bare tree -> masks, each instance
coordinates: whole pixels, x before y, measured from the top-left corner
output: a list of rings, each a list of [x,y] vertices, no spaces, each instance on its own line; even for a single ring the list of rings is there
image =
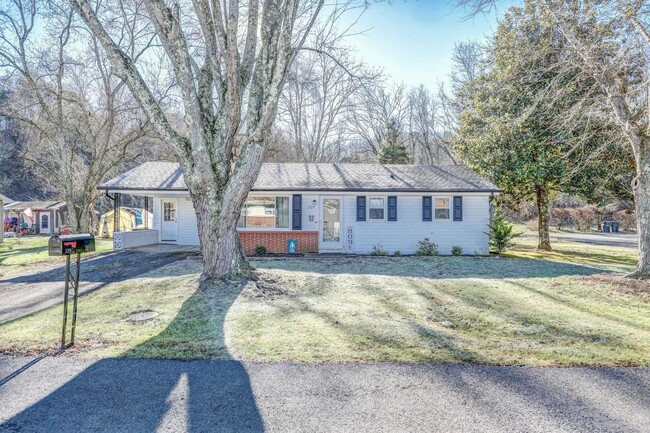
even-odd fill
[[[341,154],[341,147],[345,145],[348,138],[346,119],[356,109],[354,95],[364,87],[372,87],[377,76],[361,63],[354,60],[349,51],[343,47],[338,47],[334,50],[336,57],[331,55],[332,47],[326,52],[320,38],[315,38],[315,43],[310,45],[318,48],[302,51],[296,58],[288,75],[279,104],[278,124],[285,132],[289,141],[293,143],[297,160],[303,162],[337,161]]]
[[[151,21],[165,57],[169,63],[181,98],[183,114],[183,125],[175,125],[169,114],[152,93],[151,82],[142,73],[135,59],[121,45],[121,41],[108,26],[105,8],[89,0],[70,0],[89,28],[100,40],[117,74],[123,78],[161,136],[174,150],[179,160],[196,211],[201,252],[203,257],[203,280],[246,274],[250,270],[236,229],[242,205],[260,170],[272,125],[276,116],[278,101],[288,72],[294,59],[319,19],[335,20],[347,9],[366,4],[360,0],[335,1],[326,7],[324,0],[212,0],[194,0],[190,2],[143,0],[146,11],[139,19]]]
[[[364,86],[355,95],[355,109],[350,112],[347,119],[348,126],[350,133],[357,137],[358,142],[363,146],[362,151],[368,153],[375,157],[379,154],[381,144],[384,140],[384,136],[390,124],[394,124],[401,130],[404,126],[407,119],[407,88],[403,84],[388,86],[379,83],[371,87]],[[406,144],[407,138],[404,134],[400,140],[400,144]]]
[[[457,131],[459,117],[462,111],[468,108],[468,102],[472,97],[469,84],[484,72],[486,68],[485,59],[485,48],[473,41],[456,43],[452,55],[452,69],[449,77],[451,85],[451,90],[447,89],[444,84],[440,84],[437,94],[437,98],[439,105],[438,123],[445,132],[445,138],[447,142],[449,137]]]
[[[73,9],[65,3],[48,5],[16,0],[0,14],[0,56],[5,77],[5,85],[11,88],[8,103],[2,105],[3,115],[11,116],[19,125],[21,132],[26,137],[23,158],[27,160],[33,174],[39,177],[68,203],[67,222],[74,231],[89,231],[89,216],[98,194],[96,187],[112,170],[124,160],[137,141],[146,136],[146,119],[137,116],[138,108],[124,93],[124,82],[113,75],[96,41],[85,32],[76,32]]]
[[[457,93],[462,89],[466,87],[466,84],[472,81],[479,76],[484,69],[484,49],[476,42],[474,41],[456,42],[452,54],[452,70],[450,75],[450,79],[453,93]]]
[[[460,114],[467,104],[465,102],[470,95],[464,94],[469,84],[485,70],[484,49],[476,42],[461,42],[454,45],[452,56],[452,70],[450,76],[451,92],[442,82],[435,93],[422,86],[413,89],[409,92],[407,106],[408,116],[407,120],[408,128],[408,136],[415,162],[431,164],[437,164],[458,163],[451,150],[450,141],[457,129]]]
[[[414,163],[441,164],[455,163],[456,159],[449,148],[448,141],[450,136],[445,127],[445,123],[442,118],[442,105],[436,95],[421,85],[411,90],[408,97],[408,136]]]

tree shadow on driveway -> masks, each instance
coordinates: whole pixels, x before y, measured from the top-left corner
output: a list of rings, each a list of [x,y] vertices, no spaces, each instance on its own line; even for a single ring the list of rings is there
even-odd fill
[[[65,265],[51,269],[7,278],[0,278],[0,297],[4,300],[0,306],[0,323],[18,318],[54,305],[62,303],[65,274]],[[80,286],[79,292],[82,296],[102,288],[109,284],[123,281],[143,275],[151,271],[185,258],[185,254],[171,253],[144,253],[136,251],[124,251],[124,252],[104,254],[81,261]],[[63,256],[60,263],[65,263]]]
[[[38,432],[71,431],[150,432],[161,430],[197,432],[214,431],[249,432],[263,431],[264,427],[252,391],[247,371],[241,363],[229,358],[224,339],[224,322],[227,311],[239,294],[244,285],[231,285],[225,289],[215,288],[216,293],[207,293],[200,289],[186,300],[178,314],[164,331],[124,354],[128,359],[107,359],[94,362],[33,405],[21,411],[0,425],[0,431],[34,431]],[[206,357],[211,356],[221,360],[182,361],[178,360],[157,360],[136,358],[148,354],[155,350],[167,350],[181,353],[186,350],[193,350]],[[207,325],[209,326],[195,344],[182,340],[182,332],[193,334]],[[192,320],[203,302],[209,302],[212,314]],[[50,371],[43,372],[45,384],[57,380],[47,376]]]
[[[92,282],[107,283],[118,282],[133,278],[163,266],[186,258],[188,254],[171,252],[157,253],[144,253],[140,251],[125,251],[102,254],[86,259],[82,256],[80,278],[82,282]],[[34,273],[26,272],[22,275],[0,278],[0,283],[28,283],[61,282],[65,276],[65,257],[61,257],[61,266]],[[72,262],[75,259],[73,255]]]

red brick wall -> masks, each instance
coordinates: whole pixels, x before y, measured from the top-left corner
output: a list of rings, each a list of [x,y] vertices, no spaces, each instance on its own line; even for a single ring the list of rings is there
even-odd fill
[[[297,240],[298,244],[298,253],[302,254],[312,252],[318,252],[318,231],[240,231],[239,234],[242,243],[247,255],[254,255],[256,246],[261,245],[266,247],[268,253],[287,253],[287,244],[288,240]]]

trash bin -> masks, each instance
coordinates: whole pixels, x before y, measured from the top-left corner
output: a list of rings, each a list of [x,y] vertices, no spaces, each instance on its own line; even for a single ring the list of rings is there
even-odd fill
[[[620,232],[619,231],[620,222],[618,221],[611,221],[611,232],[616,233]]]
[[[604,221],[602,227],[602,231],[605,233],[610,233],[611,231],[611,222],[609,221]]]

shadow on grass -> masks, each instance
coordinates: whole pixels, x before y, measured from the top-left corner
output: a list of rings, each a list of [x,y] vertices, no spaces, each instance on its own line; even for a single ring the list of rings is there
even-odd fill
[[[543,291],[522,283],[514,281],[510,281],[508,282],[522,289],[544,298],[556,304],[561,307],[570,309],[586,316],[593,316],[602,319],[614,322],[627,327],[645,330],[650,330],[650,328],[641,324],[636,321],[627,320],[624,318],[618,317],[611,314],[601,313],[590,308],[587,308],[574,300],[566,299],[548,292]]]
[[[583,299],[580,290],[559,288],[556,292],[551,282],[545,291],[543,282],[527,284],[525,280],[479,281],[464,282],[448,281],[434,282],[423,279],[409,279],[384,281],[375,279],[365,281],[363,275],[347,282],[345,277],[334,280],[326,275],[308,275],[302,288],[288,292],[268,301],[265,310],[272,319],[259,318],[248,332],[265,335],[266,325],[276,330],[268,335],[272,342],[260,341],[269,351],[260,353],[246,343],[239,349],[244,356],[269,356],[272,360],[343,361],[347,360],[498,365],[646,365],[645,355],[647,350],[642,341],[635,341],[633,334],[642,340],[649,330],[646,324],[635,321],[634,317],[616,317],[618,301],[610,304],[607,296]],[[276,322],[290,324],[289,337],[284,337]],[[304,338],[312,332],[323,348]],[[292,353],[289,347],[304,348],[304,353]],[[301,342],[295,347],[294,335]],[[294,280],[286,280],[283,284],[291,284]],[[269,274],[270,278],[277,278],[277,274]]]
[[[8,245],[3,248],[0,243],[0,265],[3,265],[4,261],[10,258],[20,258],[21,256],[25,256],[33,254],[42,253],[47,251],[47,246],[43,246],[24,248],[17,248]],[[47,257],[44,257],[43,260],[47,260]]]
[[[186,258],[186,254],[170,253],[161,253],[143,254],[137,251],[129,251],[103,253],[87,258],[82,255],[80,281],[85,282],[92,282],[107,283],[118,282],[133,278],[166,265]],[[65,257],[61,256],[59,260],[60,266],[42,271],[0,279],[0,283],[38,283],[61,282],[65,276]]]
[[[550,341],[561,346],[565,341],[574,344],[590,345],[594,344],[615,347],[619,342],[619,336],[610,334],[605,327],[595,328],[583,325],[592,323],[591,316],[598,317],[615,322],[617,321],[609,316],[597,314],[587,309],[580,308],[573,302],[550,296],[543,292],[513,281],[509,281],[505,283],[528,291],[557,305],[557,308],[565,308],[577,311],[584,318],[577,318],[563,317],[561,312],[548,314],[556,309],[547,309],[541,305],[534,307],[523,305],[515,299],[504,295],[502,291],[487,287],[483,287],[484,296],[478,297],[468,292],[448,293],[445,294],[454,299],[455,303],[462,305],[464,310],[480,313],[488,312],[493,321],[487,326],[498,327],[501,322],[515,332],[509,339],[513,341],[519,340],[538,345],[538,352]],[[469,317],[469,313],[464,317],[458,317],[454,318],[458,325],[455,331],[467,334],[471,333],[476,323],[464,323]],[[540,356],[541,352],[533,353],[533,359]],[[531,334],[526,329],[533,329]],[[493,301],[487,304],[486,299]]]
[[[596,251],[581,251],[554,246],[553,251],[547,252],[538,251],[535,246],[528,246],[519,244],[514,252],[504,254],[507,257],[514,257],[519,253],[529,256],[525,258],[548,260],[560,260],[567,261],[587,266],[603,266],[607,265],[624,266],[635,266],[637,262],[637,258],[630,253],[628,254],[613,252],[609,254]],[[628,250],[633,252],[635,250]]]
[[[226,313],[243,288],[242,283],[198,291],[185,301],[176,317],[165,330],[124,354],[125,357],[138,358],[154,356],[163,358],[198,357],[206,360],[190,362],[177,360],[127,359],[108,359],[97,361],[60,387],[27,409],[0,425],[0,431],[105,431],[152,432],[160,430],[198,432],[212,431],[253,432],[263,431],[264,427],[251,387],[247,371],[242,364],[229,358],[224,339],[224,324]],[[214,357],[223,361],[208,360]]]
[[[29,314],[61,303],[65,276],[65,265],[53,269],[6,278],[0,278],[0,290],[4,295],[4,301],[0,306],[0,323],[4,324]],[[180,260],[185,259],[185,255],[173,253],[143,254],[136,251],[124,251],[126,252],[102,254],[81,261],[80,286],[79,295],[86,295],[103,288],[109,284],[120,282],[135,278]],[[183,269],[188,274],[193,273],[189,266]],[[65,264],[65,258],[60,256],[60,263]],[[28,290],[28,296],[24,295]]]
[[[543,278],[565,276],[584,276],[612,272],[595,266],[573,264],[533,258],[499,257],[449,257],[445,256],[433,257],[349,257],[344,256],[336,258],[268,260],[252,260],[259,269],[281,269],[290,271],[311,272],[325,274],[342,274],[399,276],[438,279],[462,279]]]
[[[278,307],[280,312],[289,316],[299,310],[301,315],[309,314],[323,321],[327,327],[335,328],[341,339],[336,344],[351,344],[358,350],[359,358],[354,358],[359,361],[396,361],[395,356],[408,355],[409,362],[422,363],[440,362],[458,364],[481,364],[487,362],[480,354],[461,344],[449,331],[432,326],[420,320],[400,320],[402,327],[405,321],[407,329],[418,336],[418,343],[426,347],[426,351],[419,347],[411,340],[372,323],[351,323],[341,316],[318,308],[298,298],[293,298],[290,307]],[[318,363],[324,360],[316,359]]]

